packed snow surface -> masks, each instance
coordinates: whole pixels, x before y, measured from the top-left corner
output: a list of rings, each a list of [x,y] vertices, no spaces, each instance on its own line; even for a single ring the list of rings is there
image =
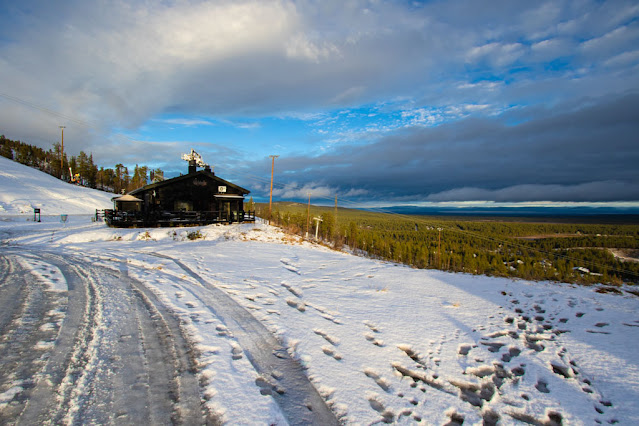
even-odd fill
[[[457,423],[472,424],[639,424],[639,298],[624,286],[619,294],[598,293],[602,286],[587,287],[549,282],[536,282],[412,269],[401,265],[359,257],[300,240],[263,223],[163,229],[111,229],[80,214],[61,224],[58,217],[46,217],[38,224],[24,216],[0,217],[0,241],[12,247],[26,246],[83,255],[93,263],[113,269],[125,264],[130,275],[144,283],[179,319],[197,353],[202,394],[208,407],[228,424],[283,424],[287,423],[272,395],[288,390],[276,387],[277,372],[268,377],[258,374],[228,324],[197,297],[198,282],[189,271],[229,295],[277,337],[286,351],[303,365],[310,380],[340,420],[347,424],[369,424],[380,422],[431,424]],[[0,395],[0,409],[21,389],[17,387]],[[30,267],[36,272],[41,265],[33,263]]]

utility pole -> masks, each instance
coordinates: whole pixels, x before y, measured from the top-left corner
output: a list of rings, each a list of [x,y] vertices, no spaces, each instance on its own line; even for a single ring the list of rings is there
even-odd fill
[[[274,164],[275,158],[279,158],[279,155],[272,155],[268,156],[272,159],[272,164],[271,177],[270,188],[269,209],[269,225],[271,224],[272,212],[272,200],[273,182],[274,168]]]
[[[64,167],[63,163],[64,153],[64,128],[66,128],[66,126],[59,126],[59,127],[61,130],[61,176],[64,176]]]
[[[441,234],[442,228],[438,228],[439,233],[438,240],[438,269],[442,270],[441,259]]]
[[[334,229],[331,236],[329,237],[339,237],[339,229],[337,221],[337,206],[338,208],[337,199],[337,194],[335,197],[335,206]]]
[[[308,199],[307,218],[306,237],[307,238],[308,238],[310,223],[310,204],[311,194],[309,191],[308,195]]]

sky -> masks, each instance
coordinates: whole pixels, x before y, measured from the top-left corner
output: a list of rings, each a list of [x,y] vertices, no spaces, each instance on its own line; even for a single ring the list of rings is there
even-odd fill
[[[255,199],[268,199],[272,155],[276,155],[273,199],[326,201],[334,199],[369,205],[463,203],[499,205],[530,203],[549,205],[639,205],[639,4],[633,1],[361,1],[94,1],[0,1],[0,134],[48,149],[60,139],[63,125],[65,150],[70,156],[90,152],[98,166],[140,165],[163,169],[168,178],[187,172],[180,155],[195,149],[218,175],[250,190]]]

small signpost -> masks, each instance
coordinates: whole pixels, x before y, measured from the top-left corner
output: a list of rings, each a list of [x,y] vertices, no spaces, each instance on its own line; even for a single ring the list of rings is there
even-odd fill
[[[61,213],[60,218],[61,223],[63,223],[66,227],[67,218],[68,220],[68,215],[66,214],[62,214]]]
[[[34,208],[34,222],[41,222],[40,215],[40,209],[38,208]]]
[[[323,219],[319,217],[314,217],[314,219],[316,222],[315,239],[316,240],[318,239],[318,235],[319,223],[324,221],[323,220]]]

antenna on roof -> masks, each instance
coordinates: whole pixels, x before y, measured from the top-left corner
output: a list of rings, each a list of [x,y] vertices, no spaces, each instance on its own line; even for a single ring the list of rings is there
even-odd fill
[[[197,153],[193,148],[189,154],[183,154],[181,158],[189,163],[188,174],[193,173],[197,171],[197,167],[202,167],[206,170],[210,171],[210,166],[203,161],[201,155]]]

